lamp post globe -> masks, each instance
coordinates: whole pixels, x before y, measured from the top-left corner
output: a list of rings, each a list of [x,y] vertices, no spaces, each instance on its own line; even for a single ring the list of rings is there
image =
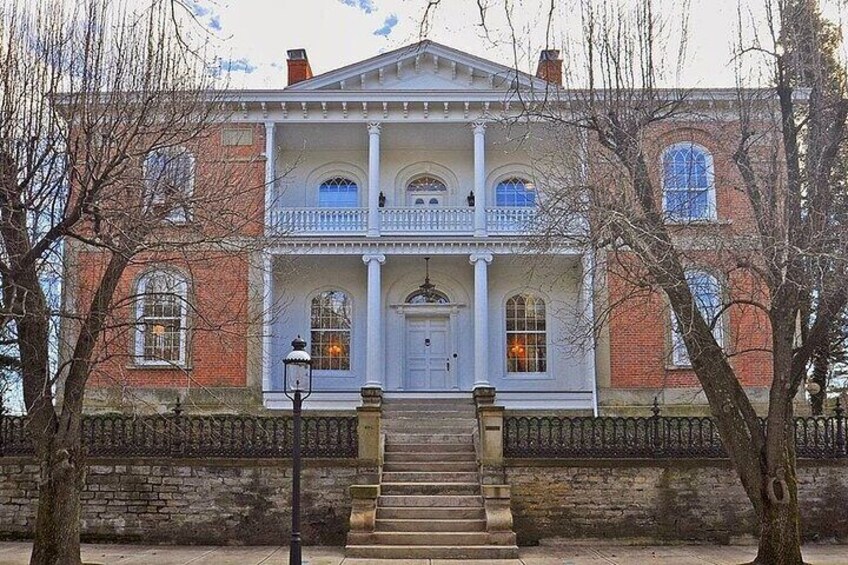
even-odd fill
[[[301,424],[302,402],[312,393],[312,358],[306,350],[307,343],[298,335],[292,342],[292,350],[283,361],[284,367],[284,394],[293,401],[292,500],[292,515],[290,553],[289,561],[290,565],[302,565],[301,539],[300,528],[300,486],[301,464]]]

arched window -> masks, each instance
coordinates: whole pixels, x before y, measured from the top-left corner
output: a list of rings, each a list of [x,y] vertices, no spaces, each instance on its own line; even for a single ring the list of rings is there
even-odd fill
[[[534,295],[525,293],[512,296],[506,301],[506,335],[507,371],[513,373],[542,373],[547,371],[546,322],[546,309],[544,300]]]
[[[359,206],[358,187],[356,183],[348,178],[341,177],[337,177],[324,181],[319,188],[318,206],[324,208],[354,208]]]
[[[351,314],[350,300],[347,295],[341,291],[333,290],[320,293],[311,300],[311,354],[313,362],[313,368],[319,370],[350,370]]]
[[[532,207],[536,205],[536,192],[534,184],[521,178],[514,177],[502,181],[497,184],[495,192],[496,207]]]
[[[707,324],[713,324],[713,334],[718,344],[723,346],[723,326],[721,320],[715,320],[722,308],[722,289],[718,280],[711,274],[701,271],[688,271],[685,276],[695,302]],[[683,332],[687,330],[681,326],[672,311],[672,333],[671,338],[672,362],[673,366],[690,366],[691,363],[686,346],[683,340]]]
[[[426,290],[422,289],[419,289],[409,295],[406,299],[406,303],[411,304],[449,304],[450,302],[449,297],[440,291],[433,289]]]
[[[427,206],[432,207],[444,204],[444,200],[447,193],[447,187],[443,181],[431,176],[421,176],[408,183],[407,188],[407,200],[409,204],[416,206]]]
[[[137,364],[182,366],[186,364],[187,346],[187,299],[188,285],[186,279],[180,275],[170,271],[153,271],[140,278],[136,286],[136,325],[134,354]]]
[[[663,199],[665,212],[672,221],[705,220],[714,219],[716,215],[713,162],[711,154],[704,148],[692,143],[681,143],[669,147],[664,151],[662,160],[663,168]]]
[[[158,149],[148,153],[144,160],[143,167],[146,191],[145,198],[145,204],[146,208],[156,214],[163,214],[165,219],[177,222],[182,222],[188,220],[188,200],[193,192],[195,177],[195,159],[192,153],[181,147]]]

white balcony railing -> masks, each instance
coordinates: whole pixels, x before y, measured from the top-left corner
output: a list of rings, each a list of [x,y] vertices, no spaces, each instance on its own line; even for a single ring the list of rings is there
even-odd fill
[[[469,207],[455,208],[436,208],[406,207],[404,208],[387,208],[381,209],[381,215],[380,232],[390,234],[405,234],[414,235],[422,233],[451,234],[469,234],[473,232],[474,226],[474,209]]]
[[[474,231],[474,208],[468,207],[437,208],[399,207],[399,208],[380,208],[380,233],[388,235],[471,235]],[[278,233],[292,236],[305,235],[363,235],[367,232],[368,210],[364,208],[287,208],[281,207],[273,212],[271,217],[272,225]],[[505,208],[487,208],[486,213],[486,228],[491,235],[505,235],[529,233],[535,228],[536,210],[532,208]]]
[[[331,234],[344,234],[357,235],[365,232],[367,227],[368,210],[357,208],[280,208],[272,217],[272,223],[279,233],[290,235]]]
[[[487,231],[491,234],[512,234],[531,233],[534,228],[537,215],[536,209],[527,207],[499,207],[486,209]]]

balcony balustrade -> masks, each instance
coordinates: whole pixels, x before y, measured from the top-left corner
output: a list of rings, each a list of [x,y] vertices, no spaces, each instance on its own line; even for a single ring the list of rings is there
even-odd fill
[[[380,234],[385,235],[471,235],[474,231],[474,209],[470,207],[394,207],[380,209]],[[364,208],[300,208],[280,207],[270,215],[275,233],[291,236],[340,235],[366,235],[369,210]],[[534,228],[537,211],[533,208],[517,208],[499,207],[486,209],[487,230],[490,235],[514,235],[531,232]]]

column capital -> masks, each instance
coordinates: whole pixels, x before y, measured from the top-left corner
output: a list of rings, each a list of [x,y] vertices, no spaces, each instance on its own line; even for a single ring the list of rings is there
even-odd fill
[[[381,122],[374,121],[367,124],[367,129],[369,134],[374,135],[380,135],[381,131],[381,126],[382,126]]]
[[[472,128],[475,135],[484,135],[487,126],[487,122],[483,120],[476,120],[470,124],[471,128]]]
[[[270,121],[265,121],[264,124],[265,129],[268,130],[273,130],[276,124],[276,122]]]
[[[363,263],[368,264],[374,261],[378,262],[380,265],[384,264],[386,260],[386,256],[384,254],[374,253],[369,254],[364,254],[362,257]]]
[[[469,262],[473,265],[479,261],[483,261],[487,264],[491,263],[493,259],[493,254],[490,252],[479,252],[473,253],[469,256]]]

